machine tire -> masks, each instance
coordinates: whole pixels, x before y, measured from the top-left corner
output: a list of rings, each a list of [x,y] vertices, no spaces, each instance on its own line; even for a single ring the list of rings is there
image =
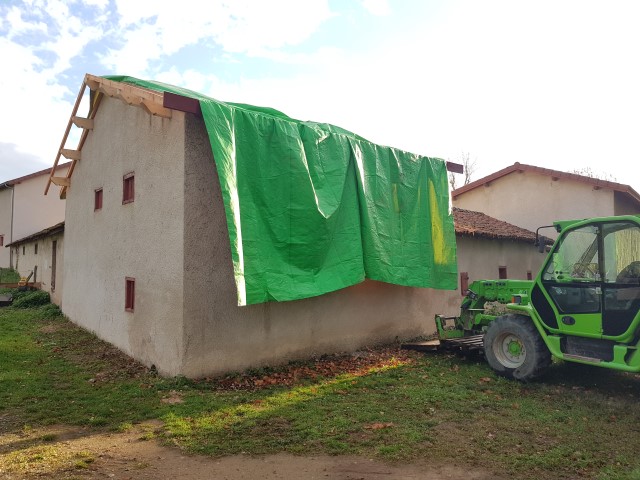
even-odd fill
[[[485,357],[490,366],[498,375],[508,378],[526,382],[540,376],[551,363],[551,354],[530,318],[522,315],[509,314],[497,318],[490,324],[484,338],[484,347]]]

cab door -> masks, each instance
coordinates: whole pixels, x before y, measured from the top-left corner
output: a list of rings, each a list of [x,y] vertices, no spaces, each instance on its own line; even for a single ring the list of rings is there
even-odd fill
[[[600,338],[602,334],[602,240],[600,224],[589,224],[569,231],[557,242],[544,268],[541,278],[542,287],[551,301],[551,309],[547,308],[547,316],[556,318],[543,318],[543,322],[549,327],[570,335]]]
[[[603,258],[603,337],[625,342],[631,341],[637,329],[640,306],[640,228],[636,223],[628,221],[616,221],[602,224],[602,228],[604,253]]]

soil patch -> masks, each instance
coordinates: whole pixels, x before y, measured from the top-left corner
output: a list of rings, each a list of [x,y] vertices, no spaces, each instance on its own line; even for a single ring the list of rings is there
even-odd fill
[[[490,472],[453,465],[430,465],[424,462],[408,464],[389,464],[367,458],[352,456],[297,456],[283,453],[265,456],[238,455],[219,458],[188,455],[176,448],[162,445],[154,436],[154,432],[163,430],[160,422],[149,422],[122,433],[98,433],[89,429],[66,427],[49,427],[16,434],[0,435],[0,478],[16,480],[41,478],[60,479],[185,479],[189,480],[212,479],[241,480],[274,479],[332,479],[349,480],[362,479],[487,480],[500,478]]]

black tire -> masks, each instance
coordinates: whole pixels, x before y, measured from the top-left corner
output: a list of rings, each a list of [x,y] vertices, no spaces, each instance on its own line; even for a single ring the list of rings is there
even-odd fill
[[[508,378],[526,382],[536,378],[543,374],[546,369],[551,363],[551,354],[530,318],[522,315],[509,314],[499,317],[491,323],[484,337],[484,347],[485,357],[490,366],[498,375]]]

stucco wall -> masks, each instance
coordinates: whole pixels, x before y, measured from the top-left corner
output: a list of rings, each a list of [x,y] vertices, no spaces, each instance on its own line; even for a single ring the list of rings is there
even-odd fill
[[[460,208],[479,211],[496,218],[535,232],[538,227],[551,224],[557,220],[581,219],[589,217],[614,215],[613,191],[606,189],[595,190],[590,185],[562,178],[554,181],[552,177],[528,171],[511,173],[492,182],[487,186],[481,186],[460,195],[453,200],[453,205]],[[546,229],[540,233],[554,239],[557,235],[553,229]]]
[[[60,199],[55,187],[45,197],[44,192],[49,176],[48,172],[22,181],[14,186],[15,193],[14,202],[14,215],[13,240],[19,240],[65,220],[65,200]],[[62,167],[57,170],[56,176],[65,176],[68,167]]]
[[[508,279],[527,279],[527,271],[531,272],[533,278],[535,278],[547,254],[540,253],[536,247],[528,243],[462,236],[457,236],[458,268],[460,272],[467,272],[469,276],[469,283],[475,280],[488,279],[499,279],[499,266],[506,266]]]
[[[64,233],[60,232],[56,234],[14,246],[14,258],[17,265],[17,269],[21,277],[27,277],[35,269],[35,274],[29,281],[39,282],[41,290],[49,292],[53,303],[61,306],[62,299],[63,285],[64,245]],[[56,241],[56,256],[55,287],[52,291],[53,263],[53,242]]]
[[[4,244],[0,249],[0,267],[5,268],[9,268],[11,265],[10,259],[11,255],[10,248],[4,248],[7,244],[11,243],[12,239],[11,231],[12,203],[13,190],[8,187],[0,187],[0,235],[4,235],[3,244]]]
[[[187,134],[185,160],[185,197],[184,212],[185,226],[184,273],[185,361],[182,373],[194,377],[283,362],[316,354],[354,350],[365,345],[409,338],[434,331],[434,314],[439,313],[453,314],[458,311],[460,298],[457,292],[403,287],[371,281],[318,297],[296,301],[238,307],[226,223],[217,174],[202,122],[187,114]]]
[[[614,215],[634,215],[640,214],[640,209],[637,203],[629,199],[628,195],[618,192],[614,192]]]
[[[183,261],[183,192],[184,178],[183,155],[184,115],[174,111],[171,120],[152,116],[141,108],[129,106],[119,100],[104,97],[82,152],[82,160],[77,164],[67,195],[63,305],[63,311],[72,321],[86,328],[147,365],[156,364],[159,371],[172,374],[178,372],[182,363]],[[123,175],[135,171],[135,199],[133,203],[122,205]],[[125,277],[135,277],[135,312],[125,312]],[[94,190],[103,188],[103,208],[94,212]]]

